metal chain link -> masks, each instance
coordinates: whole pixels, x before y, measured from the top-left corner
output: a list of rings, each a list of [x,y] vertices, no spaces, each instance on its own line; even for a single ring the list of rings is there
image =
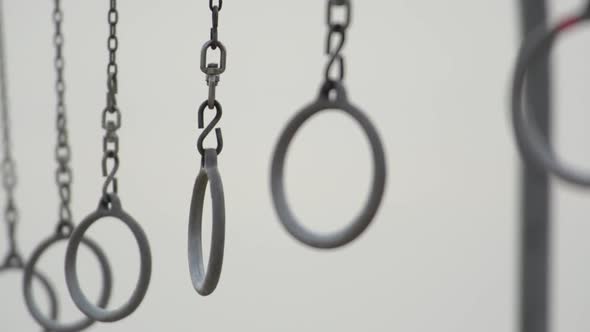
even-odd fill
[[[70,205],[71,201],[72,171],[70,166],[71,154],[71,148],[69,144],[67,126],[67,119],[65,101],[65,92],[66,88],[64,80],[64,70],[65,64],[63,56],[63,52],[64,38],[62,32],[63,13],[61,7],[61,0],[54,0],[53,22],[55,27],[53,42],[55,50],[54,66],[56,73],[55,89],[57,102],[56,109],[56,118],[57,140],[55,151],[55,158],[58,166],[55,173],[55,178],[58,190],[60,200],[57,231],[66,236],[70,234],[73,229],[72,213]]]
[[[346,40],[346,33],[351,21],[352,12],[350,0],[328,0],[326,21],[329,29],[326,42],[326,54],[330,56],[329,60],[326,66],[325,73],[325,80],[329,82],[342,82],[345,77],[345,63],[344,58],[341,53]],[[345,14],[343,22],[336,20],[334,13],[337,7],[343,7]],[[337,65],[338,73],[335,78],[330,75],[334,70]],[[338,43],[334,44],[337,39]]]
[[[219,41],[218,36],[219,14],[223,5],[223,0],[209,0],[209,7],[212,13],[212,26],[210,30],[210,40],[206,42],[201,51],[201,71],[206,74],[206,80],[209,90],[208,99],[203,103],[210,109],[216,109],[216,115],[214,119],[200,135],[197,144],[198,150],[204,157],[204,150],[203,143],[205,138],[212,130],[214,126],[218,123],[221,118],[222,112],[221,105],[216,99],[216,88],[220,81],[221,74],[225,71],[227,55],[224,45]],[[219,63],[207,63],[209,49],[215,50],[219,48],[220,56]],[[223,140],[220,128],[216,128],[217,146],[216,150],[218,154],[221,153],[223,146]],[[201,129],[205,128],[203,118],[204,106],[199,109],[198,119],[199,117],[198,126]]]
[[[118,180],[116,176],[119,166],[119,139],[116,131],[121,128],[121,112],[117,105],[116,95],[118,92],[118,66],[116,60],[116,53],[118,49],[117,26],[119,18],[119,14],[117,10],[117,0],[110,0],[110,8],[108,12],[108,20],[110,32],[107,42],[109,57],[109,61],[107,67],[107,85],[106,106],[102,115],[102,128],[106,131],[103,140],[102,172],[106,179],[103,186],[103,199],[108,200],[111,194],[116,194],[118,191]]]
[[[8,254],[4,263],[6,265],[22,265],[22,260],[18,250],[16,236],[19,216],[14,194],[17,183],[16,165],[12,153],[11,129],[10,124],[8,93],[8,82],[6,70],[6,57],[4,27],[4,17],[3,1],[0,0],[0,88],[2,131],[3,155],[1,165],[2,181],[2,185],[6,195],[6,201],[4,209],[4,217],[7,228],[7,234],[9,247]]]

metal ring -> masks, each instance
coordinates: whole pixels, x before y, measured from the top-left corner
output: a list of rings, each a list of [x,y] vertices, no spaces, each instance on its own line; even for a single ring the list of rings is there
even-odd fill
[[[193,286],[197,292],[203,296],[210,295],[217,287],[220,277],[223,263],[224,253],[225,231],[225,207],[223,185],[217,166],[217,152],[213,149],[206,149],[204,156],[203,165],[196,179],[193,189],[190,211],[188,235],[188,257],[190,274]],[[213,217],[212,236],[209,260],[206,273],[205,273],[202,245],[202,218],[205,193],[209,182],[212,205],[212,219]]]
[[[305,244],[318,249],[331,249],[346,245],[358,237],[371,223],[379,207],[383,197],[386,179],[386,164],[383,146],[376,130],[364,113],[348,102],[344,88],[339,82],[328,82],[323,88],[318,99],[295,115],[288,124],[281,136],[275,149],[271,169],[271,187],[274,205],[278,215],[285,229],[294,237]],[[284,171],[286,154],[290,144],[295,135],[302,125],[313,116],[327,109],[337,109],[349,115],[360,124],[370,142],[374,164],[373,169],[372,190],[364,207],[360,213],[349,226],[341,230],[328,234],[319,234],[304,227],[296,218],[287,202],[284,185]],[[331,101],[329,94],[331,90],[335,90],[337,94],[336,98]]]
[[[49,298],[50,310],[50,317],[55,320],[58,317],[59,307],[56,294],[48,279],[42,274],[34,270],[32,276],[39,280],[44,289],[46,290]],[[2,266],[0,269],[0,274],[11,271],[15,271],[24,270],[24,266]],[[44,327],[43,332],[50,332],[52,331]]]
[[[95,323],[95,320],[85,316],[85,317],[75,322],[68,324],[58,322],[54,317],[48,318],[40,311],[33,297],[32,284],[32,279],[35,267],[38,261],[48,248],[57,243],[63,241],[67,241],[68,237],[57,234],[50,237],[40,244],[34,251],[27,263],[24,270],[24,279],[23,288],[26,304],[33,318],[42,326],[54,332],[73,332],[83,330]],[[105,307],[108,303],[110,298],[112,287],[112,277],[110,265],[103,250],[93,241],[84,237],[81,243],[85,245],[97,258],[100,264],[102,275],[102,290],[97,304],[101,307]]]
[[[220,75],[225,72],[226,68],[227,58],[227,52],[225,47],[220,41],[210,40],[203,45],[201,50],[200,67],[202,72],[209,75]],[[214,47],[214,46],[219,48],[220,52],[220,62],[217,68],[207,68],[208,63],[207,58],[208,49]]]
[[[67,247],[65,262],[65,272],[68,289],[73,300],[80,310],[92,319],[103,322],[112,322],[120,320],[126,317],[135,311],[139,306],[144,298],[149,286],[151,276],[152,266],[151,251],[147,237],[139,224],[128,214],[122,208],[119,198],[114,194],[109,194],[110,209],[102,199],[97,210],[85,218],[73,232]],[[138,281],[131,297],[122,307],[114,310],[107,310],[92,304],[83,293],[80,287],[77,271],[77,255],[80,243],[83,241],[84,234],[92,224],[101,219],[106,217],[116,218],[125,224],[131,231],[137,242],[140,253],[140,273]]]
[[[524,43],[519,55],[513,79],[511,105],[513,126],[518,147],[522,155],[530,159],[558,177],[567,182],[581,186],[590,187],[590,173],[577,170],[559,160],[550,147],[537,127],[533,126],[532,119],[526,114],[526,110],[522,103],[523,92],[529,65],[538,57],[549,52],[556,38],[563,32],[583,21],[588,20],[590,16],[586,12],[585,14],[569,19],[549,30],[542,26],[533,33],[528,41]]]

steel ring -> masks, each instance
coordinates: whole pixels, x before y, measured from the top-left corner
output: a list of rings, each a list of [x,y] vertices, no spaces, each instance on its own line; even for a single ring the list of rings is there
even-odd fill
[[[280,220],[287,231],[298,240],[312,247],[320,249],[330,249],[344,246],[358,237],[371,223],[380,205],[384,194],[386,178],[386,168],[385,153],[377,131],[365,114],[347,101],[345,88],[340,84],[332,81],[330,86],[325,84],[318,99],[295,115],[291,120],[281,135],[275,149],[271,167],[271,188],[274,205]],[[352,117],[362,128],[369,140],[373,156],[373,170],[372,189],[364,207],[358,216],[345,229],[327,234],[319,234],[304,227],[296,218],[288,204],[285,192],[284,181],[284,175],[285,159],[290,143],[303,124],[313,116],[327,109],[336,109]],[[336,98],[332,99],[328,96],[331,89],[337,92]]]
[[[590,187],[590,173],[577,170],[559,160],[554,153],[539,130],[533,123],[532,119],[526,114],[526,108],[522,106],[523,92],[529,67],[531,63],[539,57],[549,52],[558,36],[565,31],[581,22],[589,19],[588,13],[567,20],[553,28],[548,30],[544,27],[539,27],[522,46],[519,55],[513,78],[511,105],[513,127],[518,147],[521,154],[566,182],[586,187]]]
[[[203,296],[210,295],[217,287],[220,277],[222,269],[224,254],[225,230],[225,207],[223,185],[217,166],[217,152],[213,149],[205,149],[203,165],[195,181],[191,203],[190,211],[188,235],[188,260],[192,283],[196,291]],[[210,190],[212,205],[212,236],[210,248],[210,255],[206,272],[205,273],[202,245],[202,218],[204,201],[208,183],[210,183]]]
[[[35,267],[39,259],[50,247],[59,242],[63,241],[67,241],[69,237],[57,234],[50,237],[43,242],[36,248],[25,266],[23,288],[26,305],[34,319],[42,326],[54,332],[72,332],[84,330],[96,322],[87,316],[75,322],[67,324],[58,322],[54,317],[50,318],[46,317],[39,309],[33,296],[32,285],[32,279]],[[102,289],[98,303],[99,307],[105,307],[108,303],[110,298],[112,287],[112,275],[110,265],[103,250],[93,241],[87,238],[83,238],[81,242],[97,257],[101,268],[102,276]]]
[[[48,279],[42,274],[34,270],[32,276],[37,279],[41,282],[41,284],[48,294],[50,307],[50,317],[53,319],[57,319],[59,310],[59,307],[56,294]],[[0,269],[0,274],[11,271],[18,271],[20,270],[24,271],[24,266],[2,266]],[[44,327],[43,332],[50,332],[52,331]]]
[[[112,322],[120,320],[126,317],[135,311],[139,306],[144,298],[149,286],[151,276],[152,266],[151,251],[147,237],[139,224],[128,214],[122,208],[119,198],[112,193],[109,197],[110,207],[106,205],[101,201],[97,210],[85,218],[72,233],[67,247],[65,261],[65,272],[68,289],[73,300],[80,310],[92,319],[103,322]],[[101,219],[109,217],[114,218],[122,222],[129,228],[136,240],[140,253],[140,274],[134,291],[129,300],[121,307],[114,310],[110,310],[99,307],[91,303],[83,293],[80,286],[77,271],[77,255],[80,243],[83,241],[84,234],[92,224]]]

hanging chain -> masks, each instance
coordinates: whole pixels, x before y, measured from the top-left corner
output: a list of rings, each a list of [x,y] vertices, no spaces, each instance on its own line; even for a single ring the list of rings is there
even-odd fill
[[[326,54],[330,56],[330,58],[326,66],[325,73],[325,80],[328,82],[343,82],[345,75],[345,66],[344,59],[341,53],[346,40],[346,33],[351,21],[352,12],[351,11],[351,4],[350,0],[328,0],[327,17],[327,24],[329,28],[326,44]],[[343,21],[338,21],[335,17],[334,13],[337,7],[343,7],[345,12]],[[330,75],[334,71],[335,65],[339,72],[335,78]],[[338,44],[333,44],[336,39],[338,40]]]
[[[218,0],[218,4],[214,4],[215,0],[209,0],[209,7],[212,13],[212,27],[210,31],[210,39],[202,50],[201,59],[201,70],[207,75],[206,82],[209,87],[208,108],[213,110],[216,96],[216,88],[220,80],[220,75],[225,71],[226,57],[226,51],[222,44],[218,39],[218,34],[219,12],[221,11],[223,4],[223,0]],[[207,53],[209,47],[214,50],[220,47],[220,64],[212,63],[207,64]]]
[[[3,155],[1,167],[3,188],[6,194],[6,200],[4,212],[4,217],[7,227],[7,232],[9,247],[8,255],[5,264],[22,264],[16,242],[16,232],[18,221],[18,211],[16,206],[14,193],[17,182],[16,167],[12,152],[11,132],[9,111],[9,107],[7,85],[6,60],[6,55],[4,35],[4,20],[3,1],[0,0],[0,90],[2,126]]]
[[[56,111],[57,145],[55,151],[55,157],[58,166],[56,170],[55,177],[60,200],[58,225],[57,232],[65,236],[69,235],[73,229],[72,214],[70,205],[71,199],[72,173],[69,163],[71,158],[71,150],[68,138],[66,109],[65,102],[65,93],[64,70],[65,64],[63,56],[63,52],[64,38],[62,32],[63,13],[61,9],[61,0],[54,0],[53,22],[55,27],[53,42],[55,50],[54,66],[56,73],[55,89],[57,102]]]
[[[107,68],[107,84],[106,107],[103,112],[102,117],[102,127],[106,131],[103,140],[103,151],[102,168],[103,174],[106,178],[103,187],[103,199],[108,202],[110,195],[118,193],[118,179],[115,177],[119,167],[119,139],[116,131],[121,128],[121,112],[117,105],[116,95],[118,92],[118,83],[117,78],[118,72],[118,68],[116,60],[116,53],[118,48],[117,25],[119,17],[116,0],[110,0],[110,8],[108,14],[108,20],[110,31],[107,43],[109,55],[109,60]]]
[[[200,129],[204,128],[204,114],[205,107],[212,109],[216,109],[216,115],[214,119],[203,131],[199,137],[197,145],[199,153],[204,157],[204,150],[203,143],[206,136],[210,133],[221,118],[222,112],[221,104],[216,99],[216,89],[220,81],[220,75],[226,70],[226,61],[227,57],[226,50],[223,44],[219,41],[218,36],[219,14],[223,6],[223,0],[209,0],[209,7],[212,13],[212,26],[210,30],[210,40],[205,43],[201,51],[201,62],[200,64],[201,70],[206,76],[206,82],[209,88],[208,98],[199,109],[198,116],[198,126]],[[208,53],[209,49],[215,50],[219,48],[219,63],[208,63]],[[220,128],[216,128],[215,131],[217,139],[217,154],[221,153],[223,146],[223,140]]]

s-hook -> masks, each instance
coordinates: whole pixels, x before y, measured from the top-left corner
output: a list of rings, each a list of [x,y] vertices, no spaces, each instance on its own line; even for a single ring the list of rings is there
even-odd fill
[[[522,155],[526,156],[549,172],[567,182],[581,186],[590,187],[590,173],[575,169],[559,160],[554,153],[539,130],[533,123],[531,117],[526,114],[527,107],[523,106],[523,93],[528,71],[533,62],[550,51],[559,36],[582,22],[590,20],[590,1],[581,13],[566,19],[548,30],[543,26],[539,27],[536,32],[531,33],[529,38],[524,42],[519,54],[513,78],[511,107],[513,126],[518,147]],[[531,101],[527,101],[527,105],[530,109]]]
[[[17,244],[17,230],[19,215],[15,199],[15,191],[17,183],[16,165],[12,153],[12,147],[7,84],[7,75],[5,66],[6,60],[6,55],[4,41],[4,23],[3,0],[0,0],[0,98],[1,102],[0,106],[1,110],[3,154],[1,165],[2,186],[6,197],[4,212],[9,248],[6,256],[3,261],[0,261],[0,275],[9,272],[16,272],[24,270],[24,262]],[[50,307],[50,317],[57,320],[58,312],[58,307],[57,298],[54,290],[48,279],[42,274],[35,270],[31,270],[31,277],[37,279],[48,294]],[[49,332],[51,330],[44,329],[45,332]]]
[[[27,306],[31,314],[39,324],[48,329],[57,332],[69,332],[80,331],[94,324],[95,320],[86,316],[72,323],[61,323],[52,318],[47,318],[38,307],[33,295],[33,286],[32,279],[35,267],[42,255],[51,247],[59,242],[68,241],[72,233],[74,226],[70,204],[71,200],[72,170],[70,166],[71,150],[68,137],[66,108],[65,101],[64,61],[63,50],[64,38],[62,31],[63,12],[61,8],[61,0],[54,0],[53,21],[55,29],[53,39],[55,51],[54,65],[56,73],[55,93],[57,98],[56,114],[57,144],[55,150],[55,158],[57,162],[55,177],[60,203],[57,223],[55,232],[38,245],[27,262],[24,275],[23,291]],[[111,268],[106,255],[97,243],[87,238],[83,238],[81,242],[97,257],[100,266],[102,278],[102,288],[98,303],[99,307],[105,307],[110,299],[112,284]]]
[[[271,186],[273,199],[276,211],[286,230],[294,237],[305,244],[318,249],[330,249],[344,246],[358,237],[371,223],[379,207],[383,197],[386,179],[386,164],[384,150],[377,131],[365,114],[349,102],[343,82],[345,74],[344,58],[341,54],[346,38],[346,32],[351,23],[352,11],[351,0],[327,0],[327,24],[330,30],[327,37],[326,50],[329,60],[325,70],[325,81],[316,100],[295,115],[290,121],[280,137],[275,149],[271,169]],[[284,171],[286,154],[293,138],[302,125],[313,116],[323,111],[331,109],[337,109],[350,116],[359,123],[369,139],[373,156],[373,176],[371,193],[363,209],[350,225],[339,231],[329,234],[319,234],[304,227],[296,218],[288,204],[285,193],[284,182]],[[334,13],[337,8],[345,10],[344,21],[336,20]],[[331,73],[334,69],[338,69],[338,74],[336,78],[331,77]],[[339,43],[334,43],[337,38]]]
[[[223,0],[209,0],[209,8],[212,13],[212,26],[210,34],[210,40],[203,45],[201,52],[200,64],[201,70],[206,76],[206,81],[209,88],[208,99],[201,104],[198,111],[198,126],[201,130],[204,126],[204,112],[206,108],[216,110],[215,117],[202,132],[198,139],[197,148],[201,156],[201,168],[194,184],[190,210],[188,234],[188,259],[191,278],[193,286],[198,293],[203,296],[210,295],[217,287],[222,269],[224,253],[225,231],[225,206],[223,186],[216,159],[223,149],[223,142],[221,129],[215,127],[222,117],[222,106],[216,99],[216,88],[220,79],[220,75],[225,71],[227,54],[225,47],[218,39],[218,28],[219,14],[223,5]],[[205,272],[202,244],[202,218],[205,193],[209,182],[213,213],[212,236],[209,261]],[[218,146],[214,149],[203,148],[204,140],[214,128]],[[220,56],[219,63],[207,63],[209,49],[215,50],[219,48]]]
[[[103,176],[106,177],[103,187],[103,192],[96,211],[87,216],[72,233],[67,248],[65,262],[66,281],[70,295],[79,309],[92,319],[103,322],[112,322],[120,320],[128,316],[138,308],[147,292],[150,283],[152,267],[151,250],[147,237],[141,227],[134,218],[123,210],[118,194],[118,184],[116,174],[119,167],[119,139],[116,131],[121,127],[121,113],[117,103],[116,96],[118,91],[117,80],[118,67],[116,60],[116,52],[118,48],[117,25],[119,18],[116,0],[110,0],[110,9],[108,13],[108,21],[110,29],[108,40],[109,61],[107,68],[107,104],[102,113],[102,127],[106,131],[103,141],[103,155],[102,164]],[[140,253],[140,274],[134,291],[130,299],[120,308],[111,310],[92,304],[82,292],[77,273],[77,257],[79,246],[84,240],[84,234],[94,223],[103,218],[112,218],[123,222],[131,231],[136,240]]]

